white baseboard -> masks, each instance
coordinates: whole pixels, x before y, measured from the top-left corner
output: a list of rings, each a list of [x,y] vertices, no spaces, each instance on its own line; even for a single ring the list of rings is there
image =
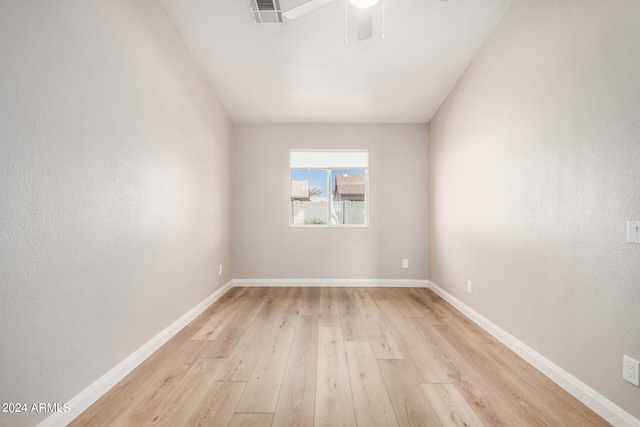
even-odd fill
[[[429,285],[427,280],[413,280],[401,279],[397,280],[389,279],[234,279],[234,286],[239,287],[254,287],[258,286],[263,287],[416,287],[425,288]]]
[[[38,425],[38,427],[59,426],[66,426],[133,370],[194,319],[229,290],[233,287],[233,280],[227,283],[213,293],[158,334],[125,359],[69,401],[70,412],[64,413],[54,413]]]
[[[557,384],[579,400],[614,426],[640,427],[640,421],[588,386],[498,326],[429,280],[428,287],[459,311],[544,374]]]

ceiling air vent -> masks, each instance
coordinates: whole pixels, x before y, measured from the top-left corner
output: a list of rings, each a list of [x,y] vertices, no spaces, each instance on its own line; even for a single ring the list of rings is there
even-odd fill
[[[258,24],[271,23],[283,23],[282,15],[279,0],[249,0],[249,6],[254,22]]]

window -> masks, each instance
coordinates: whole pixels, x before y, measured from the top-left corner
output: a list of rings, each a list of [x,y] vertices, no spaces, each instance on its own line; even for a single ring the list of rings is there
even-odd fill
[[[290,205],[290,226],[368,226],[368,150],[290,150],[290,176],[291,182]]]

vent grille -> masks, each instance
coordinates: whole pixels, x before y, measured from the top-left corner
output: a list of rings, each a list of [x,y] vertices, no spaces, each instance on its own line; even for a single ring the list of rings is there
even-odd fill
[[[257,6],[259,11],[273,11],[275,10],[275,6],[272,0],[257,0]]]
[[[249,0],[249,7],[253,20],[256,24],[275,23],[283,23],[283,19],[279,2],[279,0]]]

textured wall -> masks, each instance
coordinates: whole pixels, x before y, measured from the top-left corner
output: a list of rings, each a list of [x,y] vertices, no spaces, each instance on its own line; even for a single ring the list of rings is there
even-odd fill
[[[234,130],[234,220],[233,229],[235,277],[242,279],[406,279],[427,280],[427,225],[425,219],[427,212],[427,169],[428,129],[426,125],[235,125]],[[369,228],[320,228],[289,227],[290,174],[289,169],[289,150],[302,148],[369,148]],[[410,259],[410,269],[401,269],[402,258]]]
[[[436,115],[430,125],[430,217],[429,279],[636,417],[640,419],[640,390],[620,378],[623,353],[640,360],[640,245],[626,244],[626,221],[640,219],[640,5],[636,0],[601,1],[597,0],[516,0]],[[474,281],[474,294],[466,294],[467,279]]]
[[[0,1],[0,236],[0,402],[32,402],[65,403],[210,294],[231,279],[231,185],[232,125],[159,1],[102,0],[45,2],[26,0]],[[0,425],[32,425],[48,414],[10,415],[0,412]],[[225,274],[218,277],[218,263],[225,264]]]

